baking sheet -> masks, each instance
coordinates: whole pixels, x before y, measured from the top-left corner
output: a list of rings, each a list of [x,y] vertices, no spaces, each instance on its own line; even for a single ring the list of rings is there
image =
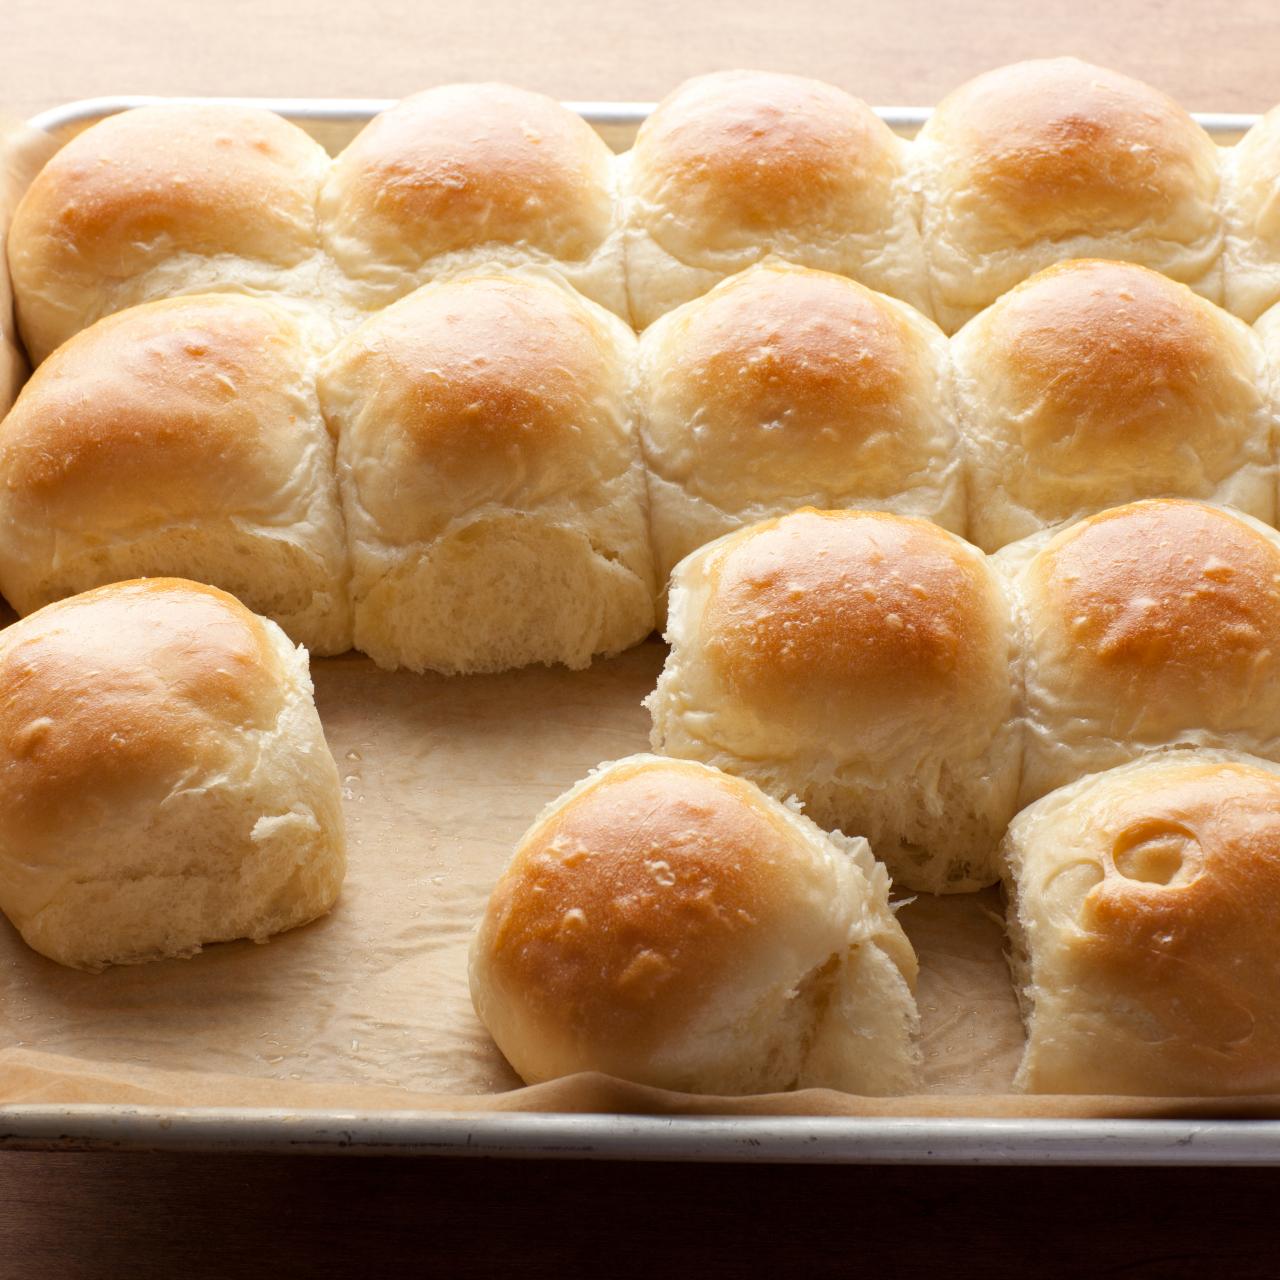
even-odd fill
[[[0,925],[0,1145],[126,1145],[207,1144],[282,1145],[293,1139],[321,1150],[358,1144],[435,1150],[488,1134],[484,1149],[509,1154],[689,1154],[695,1133],[724,1159],[750,1131],[701,1120],[703,1128],[660,1131],[622,1116],[751,1117],[760,1146],[829,1158],[971,1158],[1070,1157],[1051,1121],[1075,1117],[1076,1158],[1163,1159],[1198,1133],[1215,1159],[1280,1159],[1272,1126],[1236,1122],[1210,1131],[1202,1117],[1280,1117],[1280,1098],[1198,1100],[1018,1097],[1007,1092],[1021,1046],[1021,1029],[1005,964],[997,892],[911,902],[900,917],[920,953],[925,1065],[920,1096],[872,1100],[822,1091],[744,1099],[688,1098],[589,1075],[522,1089],[474,1016],[467,991],[465,958],[470,932],[513,843],[543,806],[597,763],[647,747],[647,717],[638,703],[655,681],[665,650],[652,642],[581,674],[543,669],[459,680],[381,672],[359,655],[314,662],[318,704],[342,776],[351,847],[349,880],[332,916],[259,947],[245,942],[216,946],[194,959],[81,975],[31,953],[7,924]],[[338,147],[377,104],[309,104],[314,126]],[[0,214],[49,140],[28,132],[7,144]],[[95,104],[92,111],[69,112],[60,137],[118,106]],[[615,132],[634,127],[633,108],[619,107],[609,122]],[[1117,1117],[1150,1117],[1146,1128],[1117,1126]],[[862,1117],[863,1124],[829,1128],[829,1117]],[[571,1117],[511,1116],[513,1112],[579,1112]],[[20,366],[6,347],[10,382]]]

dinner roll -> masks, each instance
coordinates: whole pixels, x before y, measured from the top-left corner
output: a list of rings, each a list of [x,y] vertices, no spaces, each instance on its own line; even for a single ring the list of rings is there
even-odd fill
[[[642,640],[653,626],[653,583],[642,466],[626,400],[626,383],[636,339],[622,322],[557,281],[523,273],[473,277],[427,285],[365,323],[325,360],[320,377],[322,404],[338,439],[339,478],[352,552],[355,644],[381,665],[449,673],[492,671],[538,662],[586,667],[593,654],[616,652]]]
[[[642,329],[673,308],[706,292],[718,281],[770,255],[847,276],[923,308],[927,306],[924,264],[906,166],[906,146],[864,103],[829,85],[796,76],[749,71],[727,71],[692,78],[667,97],[640,127],[633,150],[623,160],[627,234],[627,285],[633,324]]]
[[[1226,236],[1224,260],[1224,301],[1227,308],[1250,323],[1280,300],[1280,107],[1274,108],[1250,129],[1241,142],[1223,153],[1223,202],[1226,213]]]
[[[917,1062],[914,952],[888,905],[888,879],[864,840],[829,837],[803,817],[744,782],[697,764],[637,755],[605,766],[550,805],[525,835],[491,896],[471,949],[471,989],[476,1010],[516,1072],[529,1084],[588,1069],[672,1090],[730,1096],[819,1086],[872,1095],[910,1091]]]
[[[166,105],[141,108],[106,118],[77,136],[56,154],[34,180],[17,209],[7,243],[22,336],[33,361],[43,360],[55,347],[102,316],[150,299],[222,288],[316,295],[321,269],[315,205],[328,163],[325,151],[304,132],[268,110],[226,105]]]
[[[948,333],[1023,279],[1051,263],[1069,258],[1096,257],[1138,262],[1184,282],[1216,302],[1221,296],[1222,218],[1216,207],[1218,188],[1217,148],[1204,130],[1175,102],[1146,84],[1070,57],[1022,62],[985,73],[957,89],[937,107],[917,138],[913,153],[923,196],[922,226],[935,318]]]
[[[1024,282],[968,324],[952,341],[957,406],[969,470],[969,538],[989,551],[1055,523],[1134,499],[1168,494],[1219,501],[1271,522],[1275,515],[1273,408],[1267,392],[1262,347],[1247,326],[1178,283],[1133,264],[1087,259],[1058,264]]]
[[[1005,594],[981,553],[959,538],[925,521],[878,512],[804,510],[724,536],[684,560],[673,574],[668,629],[671,653],[648,704],[653,718],[652,745],[669,755],[698,759],[751,779],[778,798],[796,795],[818,825],[866,837],[899,886],[935,892],[964,892],[996,879],[995,850],[1014,808],[1018,776],[1018,736],[1013,725],[1015,686],[1012,625]]]
[[[1184,1096],[1280,1092],[1280,823],[1280,779],[1274,766],[1217,752],[1169,752],[1081,780],[1046,797],[1016,817],[1004,845],[1010,884],[1011,963],[1022,1000],[1028,1039],[1016,1084],[1034,1092]]]
[[[1008,576],[1025,637],[1027,734],[1020,801],[1022,805],[1080,776],[1113,766],[1143,751],[1169,744],[1229,747],[1280,759],[1280,534],[1239,513],[1189,501],[1155,499],[1103,512],[1057,533],[1045,533],[1004,549],[994,563]]]
[[[315,710],[305,653],[293,647],[278,628],[217,589],[173,579],[151,579],[110,585],[51,605],[0,633],[0,908],[33,948],[60,963],[86,969],[196,954],[207,943],[247,937],[257,941],[325,914],[337,897],[346,865],[338,777]]]
[[[218,585],[276,621],[295,639],[319,653],[342,652],[351,646],[348,557],[336,489],[332,443],[320,413],[314,383],[314,357],[304,325],[276,304],[236,294],[214,294],[153,302],[115,314],[76,335],[39,368],[0,427],[0,590],[21,614],[90,587],[143,575],[181,575]]]
[[[427,281],[491,262],[514,266],[530,263],[550,266],[589,297],[625,317],[626,309],[613,156],[599,136],[578,116],[547,96],[500,84],[463,84],[438,87],[409,97],[371,121],[335,161],[318,206],[326,246],[349,279],[348,296],[365,308],[381,307]]]
[[[828,508],[873,507],[925,516],[958,531],[965,519],[947,374],[946,342],[939,330],[914,309],[842,277],[771,262],[749,269],[659,320],[642,336],[637,364],[642,438],[649,474],[652,532],[660,583],[687,553],[728,530],[805,505]]]

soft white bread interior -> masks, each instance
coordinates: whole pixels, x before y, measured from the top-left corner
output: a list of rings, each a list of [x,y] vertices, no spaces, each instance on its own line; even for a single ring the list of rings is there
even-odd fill
[[[332,442],[321,415],[314,385],[316,356],[304,323],[276,304],[231,293],[156,301],[112,315],[73,337],[39,368],[0,427],[0,590],[21,614],[97,585],[140,576],[173,575],[216,584],[280,624],[292,638],[319,653],[343,652],[351,646],[348,555],[337,495]]]
[[[978,76],[944,98],[923,128],[912,151],[922,197],[922,229],[935,319],[948,334],[1026,277],[1056,261],[1086,256],[1138,262],[1187,284],[1215,302],[1221,300],[1222,217],[1217,204],[1219,177],[1217,148],[1205,131],[1176,102],[1142,82],[1069,57],[1016,63]]]
[[[594,654],[617,652],[643,639],[652,628],[654,602],[643,471],[627,398],[627,381],[636,339],[622,322],[553,278],[507,272],[429,284],[371,319],[325,359],[320,378],[321,404],[338,438],[339,479],[352,553],[355,644],[381,665],[453,673],[499,670],[537,662],[586,667]]]
[[[1217,752],[1174,751],[1085,778],[1049,795],[1017,816],[1005,840],[1013,974],[1023,1005],[1028,1044],[1015,1083],[1032,1092],[1190,1096],[1280,1092],[1280,950],[1275,923],[1280,916],[1280,775],[1274,765]]]
[[[988,552],[1049,525],[1135,499],[1169,494],[1222,502],[1271,523],[1275,515],[1274,416],[1260,341],[1244,323],[1174,281],[1135,264],[1084,259],[1054,265],[1019,285],[970,322],[952,340],[957,409],[967,459],[970,502],[968,537]]]
[[[1223,204],[1225,211],[1226,236],[1223,269],[1223,301],[1227,308],[1250,324],[1280,300],[1280,106],[1267,113],[1238,144],[1223,153]]]
[[[16,211],[7,243],[22,338],[33,361],[38,363],[66,339],[103,316],[147,300],[221,288],[316,297],[323,289],[323,268],[315,206],[330,161],[322,148],[300,129],[268,110],[226,105],[163,105],[136,109],[103,119],[64,145],[35,178]]]
[[[727,535],[681,561],[672,578],[668,626],[671,653],[648,705],[653,718],[652,745],[668,755],[698,759],[751,779],[778,798],[796,795],[819,826],[867,837],[899,886],[935,892],[964,892],[995,882],[997,845],[1014,810],[1019,768],[1015,710],[1014,635],[1007,598],[983,555],[963,540],[924,520],[877,512],[804,510]]]
[[[917,1063],[914,951],[888,905],[888,878],[864,841],[829,837],[793,809],[770,799],[750,784],[695,763],[636,756],[605,765],[548,807],[522,839],[489,901],[471,950],[471,987],[475,1009],[516,1071],[530,1083],[589,1069],[672,1090],[730,1096],[819,1086],[872,1095],[911,1091]]]
[[[149,579],[104,587],[49,606],[0,633],[0,908],[32,948],[63,964],[86,969],[196,954],[204,944],[240,938],[260,940],[325,914],[335,901],[346,869],[338,776],[315,710],[306,656],[275,627],[217,589],[173,579]]]
[[[1242,514],[1190,501],[1158,499],[1120,507],[1007,547],[992,562],[1008,577],[1024,637],[1026,729],[1020,806],[1085,774],[1105,769],[1160,746],[1180,744],[1231,748],[1280,759],[1280,533]]]
[[[649,479],[652,533],[659,583],[687,553],[729,530],[806,505],[823,508],[868,507],[924,516],[960,533],[965,518],[956,433],[950,406],[946,342],[938,328],[913,308],[842,277],[773,261],[743,272],[654,323],[641,338],[636,372],[641,433]]]
[[[375,118],[336,159],[320,199],[319,212],[325,245],[348,278],[347,297],[363,308],[382,307],[425,282],[492,262],[510,266],[537,264],[552,267],[587,296],[625,318],[622,250],[614,158],[606,145],[583,119],[547,96],[502,84],[462,84],[437,87],[407,98]]]
[[[633,148],[622,160],[627,232],[627,282],[632,322],[641,330],[667,311],[708,291],[714,284],[769,255],[844,275],[927,310],[924,265],[907,170],[906,146],[863,102],[830,85],[797,76],[751,71],[726,71],[692,78],[669,95],[642,125]]]

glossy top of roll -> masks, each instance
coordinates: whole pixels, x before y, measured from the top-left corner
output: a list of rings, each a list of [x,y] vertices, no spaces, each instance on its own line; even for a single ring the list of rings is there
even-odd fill
[[[502,84],[461,84],[437,87],[409,97],[375,118],[337,158],[319,206],[330,246],[345,269],[359,274],[363,265],[390,264],[412,269],[434,256],[496,242],[521,244],[560,260],[586,259],[610,233],[613,217],[611,154],[599,136],[578,116],[547,96]]]
[[[648,442],[651,461],[667,477],[718,501],[742,506],[777,495],[837,492],[849,486],[891,496],[924,464],[940,414],[942,334],[917,312],[840,276],[779,264],[764,264],[740,274],[650,328],[643,339],[642,358],[648,374]]]
[[[622,410],[624,359],[635,339],[619,320],[559,284],[528,274],[473,277],[427,285],[371,319],[329,356],[321,378],[326,412],[343,415],[344,452],[360,470],[361,498],[387,535],[411,540],[485,501],[530,504],[626,468],[632,457]]]
[[[300,417],[315,413],[303,386],[308,353],[298,326],[288,313],[270,302],[229,293],[156,301],[115,314],[77,335],[38,368],[0,428],[0,472],[10,493],[39,505],[43,518],[104,531],[123,524],[169,519],[206,517],[273,506],[290,485],[304,441]]]
[[[714,546],[711,593],[701,626],[709,660],[735,695],[755,705],[800,708],[820,716],[862,716],[934,702],[962,686],[975,697],[993,679],[992,654],[1003,660],[1007,641],[995,634],[1003,612],[997,605],[997,590],[981,558],[969,545],[927,522],[873,512],[801,512],[761,523]]]
[[[666,250],[687,263],[709,254],[772,243],[782,252],[792,240],[831,239],[880,229],[892,221],[890,191],[901,170],[901,143],[865,104],[831,85],[796,76],[752,71],[723,71],[690,79],[662,101],[641,127],[631,157],[631,186],[641,205],[641,220]]]
[[[976,252],[1045,239],[1143,229],[1154,237],[1180,241],[1201,224],[1209,225],[1217,182],[1216,151],[1210,138],[1177,103],[1147,84],[1071,57],[1019,62],[980,75],[945,97],[921,134],[943,148],[937,185],[954,234],[960,233]]]
[[[279,657],[265,624],[230,595],[184,580],[155,578],[103,587],[45,607],[0,633],[0,738],[6,745],[0,790],[9,845],[41,840],[67,822],[69,811],[85,816],[165,798],[181,777],[214,775],[229,759],[241,735],[273,726],[284,695]]]

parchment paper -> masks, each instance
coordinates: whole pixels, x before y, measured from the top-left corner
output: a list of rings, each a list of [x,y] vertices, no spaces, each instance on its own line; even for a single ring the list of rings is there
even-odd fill
[[[998,892],[911,902],[899,915],[922,960],[919,988],[925,1063],[921,1096],[872,1100],[822,1091],[741,1099],[691,1098],[588,1075],[523,1089],[470,1008],[465,965],[470,934],[512,846],[543,806],[600,762],[647,748],[648,718],[639,703],[653,686],[666,650],[652,641],[586,672],[535,669],[499,676],[452,679],[382,672],[360,655],[313,661],[318,705],[343,781],[351,866],[341,899],[330,917],[265,944],[224,943],[192,959],[82,974],[41,958],[0,917],[0,1102],[389,1110],[567,1110],[601,1112],[884,1115],[1280,1115],[1278,1098],[1207,1100],[1019,1097],[1008,1092],[1023,1040],[1006,965]],[[17,198],[52,147],[50,140],[0,121],[0,243]],[[0,267],[0,414],[10,405],[26,369],[14,334],[7,272]],[[0,627],[13,618],[0,604]]]

